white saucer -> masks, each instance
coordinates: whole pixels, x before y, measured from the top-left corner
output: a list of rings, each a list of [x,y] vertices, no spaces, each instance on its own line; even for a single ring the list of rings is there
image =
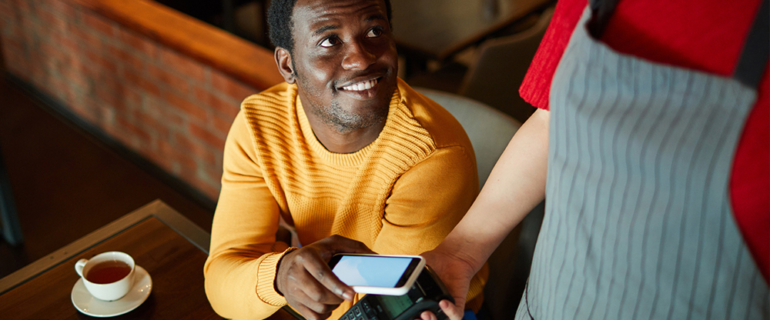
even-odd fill
[[[72,290],[71,297],[72,304],[82,313],[94,317],[111,317],[124,314],[133,310],[142,304],[148,297],[152,289],[152,279],[145,269],[137,265],[135,270],[136,272],[133,288],[125,296],[118,300],[108,302],[94,298],[85,287],[82,278],[78,280]]]

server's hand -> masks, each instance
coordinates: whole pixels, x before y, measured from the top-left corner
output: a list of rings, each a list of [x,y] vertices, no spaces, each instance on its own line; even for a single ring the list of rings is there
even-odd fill
[[[430,266],[439,277],[455,301],[454,305],[451,301],[443,300],[438,303],[440,307],[450,320],[461,320],[464,314],[464,308],[471,279],[475,273],[472,265],[453,255],[446,252],[442,252],[438,249],[421,254],[426,260],[426,264]],[[421,314],[421,320],[437,320],[436,315],[429,311],[426,311]]]

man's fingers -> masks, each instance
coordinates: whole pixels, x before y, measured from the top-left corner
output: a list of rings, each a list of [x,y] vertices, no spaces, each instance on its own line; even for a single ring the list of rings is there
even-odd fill
[[[304,292],[295,292],[294,297],[298,303],[306,307],[306,308],[314,313],[323,315],[329,313],[335,309],[340,304],[329,305],[318,301],[309,296]],[[337,300],[341,302],[343,300],[339,299]]]
[[[321,314],[323,313],[318,313],[314,311],[306,306],[301,304],[297,306],[291,306],[293,307],[305,318],[308,320],[320,320],[328,318],[329,314],[331,313]]]
[[[463,316],[463,311],[448,300],[440,300],[439,305],[443,311],[448,317],[451,320],[461,320]]]
[[[306,271],[329,291],[341,299],[352,301],[354,292],[351,288],[339,280],[333,273],[326,263],[319,259],[307,259],[304,264]],[[319,298],[321,302],[333,303],[333,301],[327,301],[328,297],[321,295]],[[309,296],[314,297],[310,293]],[[308,286],[309,289],[312,286]]]

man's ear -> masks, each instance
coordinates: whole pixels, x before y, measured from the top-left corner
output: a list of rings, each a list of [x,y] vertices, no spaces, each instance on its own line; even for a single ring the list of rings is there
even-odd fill
[[[292,57],[288,50],[284,48],[280,47],[276,47],[274,53],[275,61],[278,67],[279,71],[284,78],[287,83],[291,84],[295,83],[296,79],[295,73],[293,69]]]

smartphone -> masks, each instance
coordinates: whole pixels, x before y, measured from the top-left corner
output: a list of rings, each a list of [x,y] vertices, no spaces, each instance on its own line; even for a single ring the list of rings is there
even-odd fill
[[[360,293],[397,296],[407,294],[425,266],[425,260],[419,256],[387,255],[359,254],[338,254],[332,257],[329,265],[335,275],[344,283],[352,287],[355,292]]]

